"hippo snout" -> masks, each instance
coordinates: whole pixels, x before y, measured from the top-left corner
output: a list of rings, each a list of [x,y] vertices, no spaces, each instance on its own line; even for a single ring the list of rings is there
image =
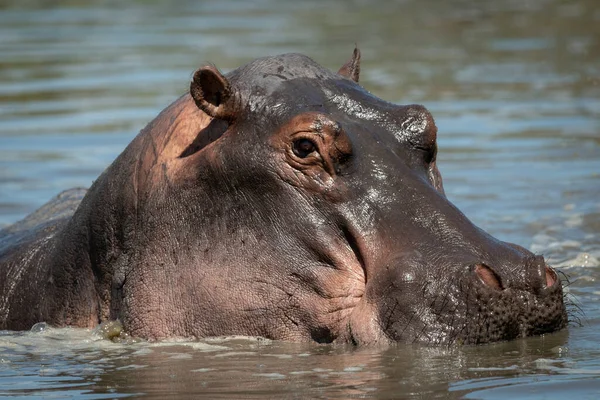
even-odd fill
[[[562,285],[555,271],[545,263],[544,258],[536,256],[515,267],[507,269],[500,273],[495,269],[483,263],[471,266],[465,285],[459,285],[458,307],[465,315],[465,324],[462,331],[456,334],[456,339],[465,343],[482,343],[500,340],[507,340],[552,332],[564,327],[568,321],[563,296]]]
[[[566,326],[567,318],[561,281],[552,267],[547,265],[543,257],[514,251],[508,247],[509,254],[502,260],[491,260],[469,263],[454,261],[443,266],[427,264],[422,258],[396,258],[394,267],[383,268],[382,276],[373,278],[367,285],[366,295],[368,304],[375,297],[379,302],[377,319],[381,328],[379,335],[393,342],[417,342],[431,344],[480,344],[554,332]],[[364,336],[355,335],[356,340],[369,340]],[[357,326],[352,331],[362,333]],[[366,319],[355,317],[357,321]]]

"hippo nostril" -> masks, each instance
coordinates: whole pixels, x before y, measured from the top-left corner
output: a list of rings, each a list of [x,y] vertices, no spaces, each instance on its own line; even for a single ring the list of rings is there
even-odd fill
[[[558,280],[556,272],[551,267],[547,266],[545,268],[545,277],[546,287],[552,287],[556,282]]]
[[[504,289],[499,277],[492,269],[484,264],[477,264],[475,267],[475,272],[483,284],[493,289],[500,291]]]

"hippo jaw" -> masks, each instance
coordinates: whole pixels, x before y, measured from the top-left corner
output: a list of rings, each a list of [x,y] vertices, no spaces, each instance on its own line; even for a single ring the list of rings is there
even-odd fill
[[[352,248],[364,273],[362,296],[348,315],[345,327],[335,341],[357,345],[400,342],[433,345],[482,344],[550,333],[566,328],[568,321],[562,284],[555,270],[547,265],[542,256],[536,256],[520,246],[493,240],[495,251],[480,250],[475,256],[471,249],[448,256],[426,246],[398,254],[397,250],[381,251],[381,245],[375,257],[365,240],[346,233],[348,246]],[[488,260],[494,269],[482,262],[461,263],[465,260]],[[509,256],[506,260],[497,255],[505,252]],[[403,248],[401,239],[396,245]]]
[[[557,279],[535,293],[522,288],[500,288],[494,284],[483,282],[476,271],[479,266],[471,266],[442,284],[431,276],[428,281],[417,280],[414,275],[407,274],[395,280],[387,280],[377,308],[366,311],[359,306],[349,320],[346,335],[342,340],[356,344],[389,343],[395,342],[451,345],[456,344],[481,344],[514,339],[558,331],[567,325],[567,316],[563,301],[562,286]],[[553,271],[549,275],[556,277]]]

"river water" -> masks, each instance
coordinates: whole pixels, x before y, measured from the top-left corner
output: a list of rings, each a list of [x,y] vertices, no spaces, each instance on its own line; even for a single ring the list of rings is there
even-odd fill
[[[260,56],[294,51],[304,53],[334,70],[349,58],[356,41],[363,52],[361,84],[380,97],[398,103],[424,103],[432,112],[439,128],[439,163],[448,197],[477,224],[498,238],[520,244],[543,255],[567,277],[572,322],[567,330],[555,334],[493,345],[450,348],[427,348],[401,345],[390,348],[353,348],[274,342],[252,338],[232,338],[194,342],[116,344],[82,329],[46,329],[27,333],[0,332],[0,396],[111,398],[125,397],[286,398],[467,398],[489,399],[524,398],[600,398],[600,9],[596,0],[445,1],[312,1],[280,2],[273,0],[204,2],[190,1],[6,1],[0,1],[0,227],[18,220],[60,191],[73,186],[89,186],[145,124],[186,89],[193,70],[208,61],[227,71]]]

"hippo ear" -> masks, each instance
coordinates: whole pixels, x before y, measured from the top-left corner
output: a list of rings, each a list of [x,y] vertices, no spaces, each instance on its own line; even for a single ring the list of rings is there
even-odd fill
[[[352,58],[345,64],[339,69],[338,74],[353,80],[358,83],[359,82],[360,66],[360,59],[361,55],[359,49],[355,47]]]
[[[232,94],[229,82],[214,66],[206,66],[199,69],[195,72],[190,85],[190,93],[198,108],[213,118],[225,120],[231,120],[234,114],[229,101]]]

